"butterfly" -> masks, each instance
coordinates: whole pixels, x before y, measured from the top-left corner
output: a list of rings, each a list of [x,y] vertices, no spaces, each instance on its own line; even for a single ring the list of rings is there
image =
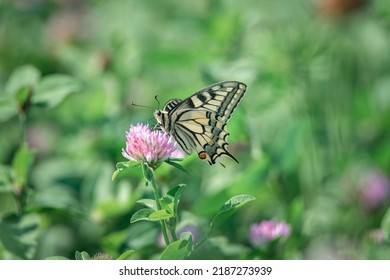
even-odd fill
[[[236,81],[224,81],[209,86],[195,93],[184,100],[176,99],[169,100],[164,106],[162,110],[155,110],[154,115],[160,128],[165,132],[174,138],[182,150],[190,155],[194,150],[198,153],[198,157],[203,160],[207,160],[210,165],[214,164],[217,158],[223,155],[227,155],[238,163],[237,159],[225,149],[228,147],[227,137],[229,134],[225,128],[228,121],[244,94],[247,87],[244,83]]]

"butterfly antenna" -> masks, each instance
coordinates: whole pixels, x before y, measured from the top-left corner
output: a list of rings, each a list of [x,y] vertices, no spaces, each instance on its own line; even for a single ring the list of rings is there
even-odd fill
[[[149,106],[136,104],[133,102],[132,101],[131,105],[137,107],[141,107],[150,109],[154,109],[153,108]]]
[[[157,106],[159,110],[160,108],[160,103],[158,99],[158,95],[155,95],[154,99],[157,101],[157,105],[159,106]]]

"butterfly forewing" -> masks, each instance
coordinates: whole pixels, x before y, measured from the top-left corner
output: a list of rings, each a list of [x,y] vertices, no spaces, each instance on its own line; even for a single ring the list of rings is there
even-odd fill
[[[197,92],[184,100],[174,99],[167,102],[162,111],[156,111],[155,116],[162,129],[174,138],[185,152],[190,153],[194,150],[198,153],[199,158],[207,160],[210,164],[214,164],[217,158],[222,155],[226,155],[237,161],[226,149],[228,145],[227,140],[228,133],[225,129],[226,124],[246,91],[246,85],[240,82],[232,81],[216,83]]]
[[[228,81],[215,84],[205,88],[197,92],[188,98],[182,101],[175,109],[194,108],[198,109],[202,109],[214,112],[218,114],[226,122],[228,121],[232,113],[240,101],[244,94],[246,90],[246,85],[242,83],[233,81]]]

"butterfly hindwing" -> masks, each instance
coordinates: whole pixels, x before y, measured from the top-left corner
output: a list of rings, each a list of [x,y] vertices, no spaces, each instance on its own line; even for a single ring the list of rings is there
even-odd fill
[[[162,111],[156,110],[155,117],[164,131],[171,135],[185,152],[190,153],[194,150],[198,153],[199,158],[208,160],[209,164],[214,164],[217,158],[222,155],[226,155],[237,161],[226,149],[228,145],[227,140],[228,133],[225,128],[228,121],[244,94],[246,90],[246,85],[240,82],[232,81],[216,83],[197,92],[184,100],[174,99],[167,102]]]
[[[235,159],[226,149],[227,143],[227,136],[229,135],[225,129],[225,123],[221,121],[219,116],[212,112],[203,110],[201,111],[189,111],[187,110],[181,114],[181,118],[175,122],[175,134],[173,135],[181,147],[185,146],[185,149],[193,150],[197,151],[200,158],[207,159],[210,164],[215,163],[215,159],[221,155],[225,154]],[[184,110],[177,110],[178,114]]]

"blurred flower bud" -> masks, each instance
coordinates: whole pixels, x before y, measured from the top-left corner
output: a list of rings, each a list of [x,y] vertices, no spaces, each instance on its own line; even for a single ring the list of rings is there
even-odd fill
[[[252,225],[250,230],[249,239],[251,243],[254,247],[259,247],[266,244],[271,241],[278,238],[283,237],[287,237],[290,235],[291,231],[290,225],[283,222],[277,222],[272,220],[268,220],[260,223],[261,224],[256,224]]]

